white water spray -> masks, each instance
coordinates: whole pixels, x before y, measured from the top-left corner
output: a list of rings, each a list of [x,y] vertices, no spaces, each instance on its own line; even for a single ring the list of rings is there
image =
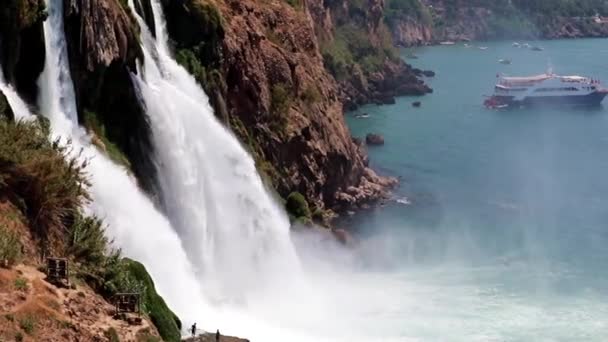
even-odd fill
[[[216,120],[207,97],[191,75],[172,59],[167,48],[164,20],[159,3],[153,0],[158,44],[151,36],[143,20],[139,19],[143,34],[145,65],[137,80],[150,120],[157,157],[158,174],[163,196],[163,202],[170,219],[181,236],[191,260],[198,268],[200,279],[205,285],[205,294],[213,300],[246,301],[250,292],[268,290],[279,279],[284,283],[297,275],[298,263],[289,235],[289,223],[287,217],[269,196],[251,158],[233,135]]]
[[[0,90],[5,96],[14,114],[15,120],[29,120],[33,118],[33,116],[28,106],[19,96],[16,91],[13,87],[6,83],[1,68],[0,69]]]
[[[78,124],[73,84],[70,76],[66,43],[63,28],[63,0],[47,0],[49,17],[44,26],[45,41],[47,54],[44,71],[39,81],[40,91],[40,107],[43,115],[50,119],[53,136],[71,140],[76,151],[82,149],[83,155],[90,160],[88,168],[92,185],[90,190],[93,200],[90,210],[105,221],[108,226],[108,232],[125,254],[143,263],[147,268],[155,282],[158,290],[171,304],[172,308],[182,317],[197,317],[201,309],[192,303],[201,303],[200,288],[194,277],[192,268],[178,238],[167,219],[155,209],[152,203],[141,191],[125,169],[114,164],[90,143],[90,139]]]

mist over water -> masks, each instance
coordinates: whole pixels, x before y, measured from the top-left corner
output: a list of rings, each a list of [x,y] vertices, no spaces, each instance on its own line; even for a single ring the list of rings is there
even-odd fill
[[[386,173],[401,177],[403,185],[397,191],[396,198],[408,197],[409,205],[393,203],[382,209],[356,215],[347,222],[377,245],[370,253],[380,257],[370,263],[370,267],[382,267],[409,277],[408,283],[431,287],[433,292],[416,296],[423,309],[416,315],[427,316],[434,326],[425,339],[452,340],[604,340],[608,334],[608,274],[605,269],[607,260],[608,182],[605,177],[608,122],[606,108],[580,109],[537,109],[497,112],[482,108],[483,94],[491,94],[497,72],[515,76],[543,73],[550,64],[556,74],[578,74],[608,80],[608,71],[603,63],[608,55],[606,40],[574,40],[568,41],[535,42],[546,48],[542,53],[513,48],[510,43],[483,43],[490,48],[485,51],[460,46],[423,48],[414,51],[421,59],[412,61],[414,66],[437,71],[437,78],[428,80],[436,92],[421,98],[402,98],[393,106],[370,106],[359,109],[370,114],[368,120],[349,115],[348,121],[355,137],[370,132],[383,133],[387,145],[370,149],[372,164]],[[412,322],[402,324],[408,334],[424,330],[423,324]],[[498,63],[499,58],[511,58],[514,64],[507,66]],[[422,100],[422,109],[412,108],[411,101]]]

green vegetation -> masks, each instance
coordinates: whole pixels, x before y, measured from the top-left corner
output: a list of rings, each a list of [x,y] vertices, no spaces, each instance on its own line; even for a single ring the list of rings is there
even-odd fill
[[[370,29],[365,25],[357,24],[357,20],[349,20],[336,27],[334,34],[334,40],[321,43],[321,50],[325,66],[337,80],[345,80],[350,78],[355,65],[359,65],[365,74],[369,74],[381,70],[387,60],[398,61],[398,55],[397,51],[393,44],[391,35],[389,29],[383,22],[374,30],[373,34],[368,31]],[[356,11],[351,8],[351,12]]]
[[[302,9],[303,7],[303,0],[285,0],[289,5],[297,9]]]
[[[293,102],[293,95],[290,88],[284,84],[274,84],[271,89],[271,96],[270,113],[273,119],[271,123],[271,128],[280,133],[284,133],[288,123],[288,114]]]
[[[22,342],[24,338],[23,334],[20,332],[16,332],[15,335],[15,341],[18,342]]]
[[[112,327],[110,327],[104,334],[105,336],[108,340],[108,342],[120,342],[120,339],[116,330]]]
[[[26,279],[22,278],[18,277],[20,278],[16,278],[14,282],[14,286],[16,290],[24,292],[28,290],[28,284]]]
[[[392,27],[399,20],[411,19],[419,21],[425,25],[432,25],[432,18],[429,9],[420,2],[420,0],[388,0],[387,5],[385,8],[385,19],[388,25]]]
[[[35,322],[36,324],[34,317],[28,315],[21,319],[20,318],[19,324],[21,328],[26,334],[30,335],[34,332],[35,328]]]
[[[48,122],[41,120],[30,122],[10,122],[4,119],[0,119],[0,176],[0,192],[7,194],[9,198],[13,198],[15,204],[29,221],[34,234],[41,242],[44,249],[48,243],[54,243],[62,240],[67,224],[79,210],[82,203],[88,199],[88,195],[86,191],[87,183],[84,170],[86,162],[70,156],[72,148],[68,142],[49,141],[49,127]]]
[[[84,125],[88,130],[93,132],[98,139],[100,140],[101,144],[98,142],[94,142],[97,146],[106,152],[106,153],[113,161],[130,169],[131,165],[129,160],[120,148],[108,138],[108,133],[106,127],[99,118],[99,116],[94,112],[88,110],[84,110]]]
[[[21,253],[22,246],[17,233],[11,231],[6,227],[0,224],[0,267],[10,267],[19,262],[22,256]],[[2,180],[0,177],[0,187]]]
[[[302,100],[304,100],[307,104],[311,105],[322,100],[322,96],[317,86],[313,84],[312,84],[307,87],[306,88],[302,94]]]
[[[145,314],[149,316],[164,341],[171,342],[176,342],[181,341],[181,322],[177,316],[169,309],[162,297],[157,294],[153,281],[143,265],[141,263],[128,259],[124,259],[127,272],[135,281],[143,285],[144,289],[142,292],[142,309]]]
[[[179,341],[179,321],[156,292],[152,280],[142,265],[134,261],[121,258],[120,251],[113,249],[105,233],[105,227],[100,219],[83,215],[81,208],[89,200],[88,187],[85,177],[86,162],[70,156],[76,154],[69,142],[49,141],[48,122],[41,120],[30,122],[12,122],[0,118],[0,193],[7,195],[30,222],[35,238],[40,241],[42,251],[52,248],[71,258],[75,276],[86,281],[95,290],[108,298],[119,292],[137,292],[143,295],[143,310],[151,319],[165,341]],[[0,226],[0,256],[10,266],[20,257],[21,246],[17,235],[8,231],[6,227]],[[30,335],[35,324],[32,318],[27,317],[19,322],[23,330]],[[19,290],[27,289],[27,282],[20,278],[15,281],[15,288]]]
[[[293,218],[302,223],[307,223],[311,221],[312,215],[308,203],[305,198],[301,193],[297,192],[293,192],[287,197],[285,207],[289,215]]]

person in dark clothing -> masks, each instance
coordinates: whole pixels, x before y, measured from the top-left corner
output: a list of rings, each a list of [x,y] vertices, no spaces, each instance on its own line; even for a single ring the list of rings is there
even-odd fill
[[[192,337],[195,337],[196,333],[196,323],[194,323],[191,328],[191,331]]]
[[[221,337],[219,330],[219,328],[216,332],[216,339],[215,337],[216,342],[219,342],[220,340],[220,335]]]

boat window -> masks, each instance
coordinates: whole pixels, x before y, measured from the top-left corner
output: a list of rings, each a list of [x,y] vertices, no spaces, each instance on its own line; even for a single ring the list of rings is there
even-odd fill
[[[550,92],[567,91],[579,91],[579,89],[575,87],[565,87],[563,88],[539,88],[534,91],[537,92]]]

